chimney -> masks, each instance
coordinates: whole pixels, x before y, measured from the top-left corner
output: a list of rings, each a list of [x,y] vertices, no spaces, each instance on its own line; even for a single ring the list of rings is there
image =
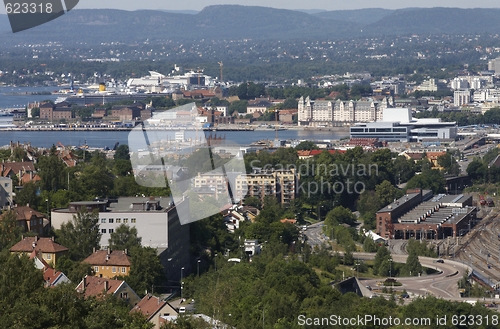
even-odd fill
[[[104,291],[107,292],[109,287],[108,286],[108,282],[106,279],[104,282]]]
[[[96,248],[94,246],[93,248],[93,253],[97,252],[96,251]]]
[[[28,202],[26,205],[28,208],[30,206]]]
[[[128,255],[128,249],[125,249],[124,252],[125,255]]]
[[[38,240],[38,236],[35,236],[34,238],[36,243]]]
[[[53,236],[52,235],[51,239],[54,243],[55,240],[55,237]]]
[[[111,252],[110,248],[108,246],[107,251],[108,256]]]

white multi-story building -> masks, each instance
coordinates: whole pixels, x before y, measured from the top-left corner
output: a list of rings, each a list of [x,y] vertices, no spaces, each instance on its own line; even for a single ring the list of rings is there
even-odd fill
[[[169,197],[162,198],[148,197],[124,197],[114,200],[103,200],[70,202],[68,208],[52,209],[51,214],[51,224],[54,229],[59,229],[61,225],[70,222],[80,211],[97,212],[99,217],[98,223],[101,233],[100,248],[107,248],[109,244],[109,239],[120,225],[125,225],[137,229],[137,235],[141,240],[142,246],[155,248],[162,264],[167,271],[171,270],[170,277],[174,273],[180,273],[181,267],[185,267],[187,275],[189,266],[189,225],[181,225],[178,212],[188,209],[189,199],[174,205]]]
[[[308,97],[305,98],[301,97],[298,102],[298,122],[300,126],[327,126],[345,124],[350,124],[358,122],[366,122],[381,120],[381,109],[391,106],[387,98],[380,102],[372,100],[350,101],[317,100],[313,101]]]
[[[469,89],[464,89],[462,90],[455,90],[454,93],[454,106],[461,106],[469,104],[471,101],[471,90]]]
[[[262,170],[259,168],[254,168],[254,172],[249,174],[242,174],[237,176],[235,180],[236,191],[235,192],[235,197],[237,200],[241,200],[248,196],[253,196],[259,198],[263,203],[265,196],[275,196],[280,203],[287,205],[295,198],[297,191],[297,178],[294,169],[288,169],[276,170],[272,169],[268,170]]]
[[[451,89],[456,90],[463,89],[467,89],[470,87],[469,84],[468,80],[466,79],[455,77],[451,82]]]
[[[5,207],[12,206],[12,194],[13,190],[12,183],[12,179],[8,177],[0,177],[0,207]]]
[[[499,58],[493,59],[488,62],[488,70],[490,71],[494,71],[496,76],[500,74],[500,56]]]

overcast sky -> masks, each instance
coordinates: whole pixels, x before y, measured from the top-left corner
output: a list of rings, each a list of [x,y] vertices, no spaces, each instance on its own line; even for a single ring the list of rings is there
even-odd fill
[[[200,10],[205,6],[217,4],[233,4],[263,6],[269,7],[289,9],[312,9],[335,10],[348,9],[371,8],[384,8],[393,9],[411,7],[450,7],[471,8],[475,7],[488,8],[500,8],[500,1],[496,0],[478,0],[474,1],[468,0],[421,0],[417,1],[401,0],[381,0],[377,1],[369,0],[352,0],[348,1],[330,0],[233,0],[190,0],[176,1],[154,0],[81,0],[76,8],[110,8],[127,10],[150,9],[183,10]]]

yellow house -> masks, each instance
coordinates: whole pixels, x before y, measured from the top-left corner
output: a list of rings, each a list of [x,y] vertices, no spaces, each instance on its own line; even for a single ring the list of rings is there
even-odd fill
[[[28,256],[34,252],[40,257],[47,263],[56,266],[57,259],[62,256],[68,254],[68,248],[65,247],[55,242],[53,237],[51,238],[40,238],[37,236],[32,237],[25,237],[19,242],[14,245],[10,250],[11,253],[24,254],[28,255]]]
[[[92,268],[94,272],[95,276],[106,278],[113,278],[119,276],[129,276],[131,266],[130,257],[127,252],[127,250],[109,250],[100,250],[96,251],[91,255],[84,260],[83,261],[84,263],[88,263]]]

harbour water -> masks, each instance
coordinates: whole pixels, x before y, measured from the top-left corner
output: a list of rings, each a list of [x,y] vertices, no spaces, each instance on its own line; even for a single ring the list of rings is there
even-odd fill
[[[12,141],[24,143],[29,142],[35,147],[50,147],[58,142],[68,145],[77,146],[85,144],[91,147],[102,148],[107,147],[112,148],[116,142],[123,144],[129,144],[128,136],[130,131],[0,131],[0,146],[7,145]],[[275,140],[275,131],[271,130],[267,131],[257,130],[259,131],[244,131],[212,132],[212,137],[221,137],[228,141],[241,145],[247,145],[260,140]],[[347,131],[284,130],[278,132],[278,139],[311,140],[337,140],[348,135]],[[169,133],[164,135],[164,139],[169,139],[173,141],[175,132],[170,131]],[[186,138],[195,138],[186,133]],[[207,136],[211,133],[206,133]]]
[[[21,108],[27,107],[28,103],[37,101],[50,100],[55,101],[58,96],[56,95],[26,95],[26,93],[41,92],[52,92],[58,89],[57,85],[50,87],[0,87],[0,109]]]
[[[106,147],[112,148],[116,142],[123,144],[129,144],[128,136],[130,131],[10,131],[0,130],[0,146],[7,145],[12,141],[25,143],[29,142],[36,147],[49,147],[60,142],[66,145],[78,146],[86,143],[89,147],[103,148]],[[30,102],[48,100],[54,100],[59,96],[55,95],[33,95],[30,93],[43,92],[52,92],[58,89],[57,85],[49,87],[0,87],[0,109],[24,107]],[[248,145],[254,142],[262,140],[275,140],[276,131],[269,129],[267,130],[211,132],[212,137],[216,136],[239,145]],[[336,140],[347,136],[348,132],[344,130],[337,130],[331,131],[323,130],[319,131],[315,130],[284,130],[278,132],[278,139],[313,140]],[[175,139],[175,131],[162,132],[162,137],[171,140]],[[202,136],[196,136],[194,132],[186,132],[186,138],[197,139]]]

